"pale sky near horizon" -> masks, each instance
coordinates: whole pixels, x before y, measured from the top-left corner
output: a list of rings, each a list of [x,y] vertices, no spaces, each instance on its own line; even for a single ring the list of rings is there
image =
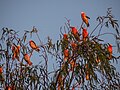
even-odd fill
[[[26,30],[31,30],[34,25],[39,31],[39,35],[42,40],[42,41],[47,40],[47,36],[50,36],[53,40],[57,40],[59,37],[60,31],[60,27],[63,26],[66,21],[64,17],[66,17],[71,20],[71,25],[78,27],[81,23],[82,22],[80,14],[83,11],[87,13],[87,14],[91,19],[89,20],[90,24],[90,26],[89,30],[93,30],[96,25],[96,17],[106,14],[107,8],[112,7],[112,12],[116,19],[119,20],[118,22],[120,25],[120,10],[119,12],[120,4],[120,0],[0,0],[0,29],[4,28],[2,27],[7,27],[11,29],[13,29],[17,31],[20,31],[20,35],[22,35],[25,29]],[[111,41],[109,42],[115,43],[114,42],[109,40],[111,40],[111,38],[106,38],[106,41]],[[34,40],[36,39],[34,38],[33,38]]]

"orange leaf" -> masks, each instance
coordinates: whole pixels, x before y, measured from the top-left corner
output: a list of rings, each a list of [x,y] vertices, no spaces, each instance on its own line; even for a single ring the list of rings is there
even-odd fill
[[[96,59],[96,62],[99,63],[101,61],[98,57],[98,59]]]
[[[70,63],[71,67],[72,72],[73,71],[75,66],[76,66],[75,63],[75,61],[73,59]]]
[[[90,75],[88,74],[86,74],[86,80],[90,80]]]
[[[56,90],[62,90],[59,88],[61,88],[60,84],[58,84],[58,89]]]

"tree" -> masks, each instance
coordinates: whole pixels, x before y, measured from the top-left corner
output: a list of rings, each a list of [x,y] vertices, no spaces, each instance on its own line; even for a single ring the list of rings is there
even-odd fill
[[[51,40],[49,36],[46,44],[42,43],[38,34],[38,30],[34,27],[31,31],[25,31],[24,35],[20,38],[17,32],[11,29],[5,28],[4,27],[1,31],[0,48],[0,79],[1,85],[4,89],[9,90],[18,90],[20,89],[25,90],[29,89],[30,90],[37,90],[41,89],[46,90],[48,89],[53,90],[66,90],[85,89],[106,89],[120,89],[120,77],[119,72],[116,71],[116,67],[112,65],[112,61],[116,61],[117,62],[120,57],[120,56],[115,56],[113,53],[113,48],[112,44],[108,43],[105,43],[104,40],[100,39],[101,36],[106,35],[106,36],[113,35],[113,38],[115,38],[118,51],[120,50],[119,43],[120,36],[119,31],[119,26],[117,22],[114,18],[111,13],[111,8],[108,8],[107,13],[107,15],[103,16],[99,16],[97,19],[98,23],[91,33],[90,34],[88,30],[90,26],[89,25],[89,17],[84,13],[86,15],[82,15],[82,19],[83,21],[79,28],[75,28],[77,27],[71,25],[69,20],[66,18],[67,22],[64,27],[64,28],[61,27],[60,39],[55,43],[52,42],[52,38]],[[57,68],[52,71],[53,72],[48,71],[48,67],[49,63],[48,62],[50,54],[55,59],[57,59],[52,61],[56,62],[56,64]],[[40,60],[41,59],[43,61],[36,65],[33,64],[31,58],[33,55],[33,53],[37,53]],[[107,33],[101,33],[101,32],[104,27],[105,27],[111,28],[117,32],[114,33],[111,31]],[[39,41],[39,43],[34,42],[33,40],[29,40],[28,36],[34,36],[32,35],[36,35]],[[98,35],[93,33],[97,31],[98,29]],[[66,31],[63,34],[62,30]]]

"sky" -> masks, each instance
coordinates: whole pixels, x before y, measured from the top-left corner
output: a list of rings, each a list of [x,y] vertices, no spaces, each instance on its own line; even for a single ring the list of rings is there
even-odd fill
[[[39,31],[39,35],[42,41],[43,41],[47,40],[47,36],[49,36],[55,41],[60,38],[59,37],[60,31],[60,27],[65,25],[66,20],[65,17],[66,17],[71,20],[71,25],[78,27],[81,23],[82,22],[80,14],[83,10],[91,19],[88,21],[91,23],[90,26],[89,31],[94,29],[95,26],[97,22],[96,21],[96,17],[101,16],[106,14],[107,8],[112,7],[112,12],[116,19],[119,20],[120,20],[120,13],[119,8],[120,0],[0,0],[0,28],[1,30],[4,26],[5,27],[18,31],[20,31],[20,35],[24,34],[24,30],[31,30],[34,25]],[[110,38],[106,38],[106,41],[110,41],[110,42],[114,43],[112,39],[111,41],[111,36]],[[36,38],[33,38],[33,39],[37,41]],[[117,22],[120,24],[120,21]]]

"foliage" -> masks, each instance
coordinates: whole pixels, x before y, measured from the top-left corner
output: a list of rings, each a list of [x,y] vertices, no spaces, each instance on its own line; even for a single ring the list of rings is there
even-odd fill
[[[43,90],[65,90],[72,90],[77,89],[79,88],[84,90],[91,89],[103,89],[107,90],[112,89],[120,89],[120,77],[119,72],[116,71],[116,67],[114,66],[113,65],[111,61],[115,61],[117,62],[120,57],[120,56],[115,56],[113,53],[112,47],[113,47],[109,42],[105,44],[104,40],[100,39],[102,35],[106,36],[113,35],[113,38],[115,38],[117,43],[116,44],[118,51],[120,50],[119,41],[120,36],[119,31],[119,26],[117,22],[114,18],[111,13],[111,8],[108,8],[107,15],[103,16],[99,16],[97,19],[98,23],[91,33],[88,32],[89,26],[87,21],[87,26],[85,20],[87,19],[87,15],[78,29],[70,24],[70,19],[69,21],[66,17],[67,22],[64,27],[64,28],[61,27],[60,39],[54,44],[50,38],[49,36],[48,39],[47,43],[43,44],[38,34],[38,30],[34,27],[31,31],[25,31],[23,37],[20,37],[16,31],[11,29],[5,28],[4,27],[1,31],[0,44],[0,79],[1,85],[4,89],[8,90],[8,88],[11,90],[38,90],[42,89]],[[57,69],[55,69],[51,72],[52,71],[48,71],[48,60],[50,60],[49,55],[50,57],[50,55],[56,59],[56,60],[57,61],[53,60],[52,61],[56,62],[56,66],[59,65]],[[33,64],[31,58],[35,52],[36,53],[37,53],[38,60],[42,60],[36,65]],[[104,27],[112,28],[116,31],[113,34],[111,30],[109,33],[101,33],[101,32]],[[38,40],[40,42],[36,44],[34,41],[30,42],[30,40],[27,40],[30,35],[32,39],[32,35],[36,35]],[[93,33],[98,30],[98,35]],[[65,32],[64,34],[62,31],[63,29]],[[26,58],[25,55],[29,55]],[[112,27],[109,26],[111,25]]]

